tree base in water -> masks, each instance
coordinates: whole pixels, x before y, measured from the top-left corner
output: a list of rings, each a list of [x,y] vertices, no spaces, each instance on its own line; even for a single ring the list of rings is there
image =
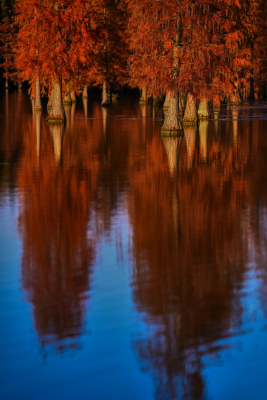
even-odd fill
[[[162,129],[161,127],[161,136],[166,137],[176,137],[183,136],[183,129],[167,129],[163,127]]]
[[[198,114],[198,118],[201,120],[205,120],[209,119],[209,115],[206,115]]]
[[[190,120],[188,119],[184,119],[183,121],[183,125],[186,126],[196,126],[198,124],[198,120],[194,119]]]
[[[50,124],[64,124],[65,120],[64,118],[60,117],[47,117],[47,123]]]

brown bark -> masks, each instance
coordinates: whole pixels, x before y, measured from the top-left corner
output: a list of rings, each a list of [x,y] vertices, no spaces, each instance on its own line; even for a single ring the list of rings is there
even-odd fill
[[[111,105],[111,96],[110,87],[106,79],[103,80],[102,98],[102,106],[107,106]]]
[[[208,102],[207,99],[201,99],[199,105],[198,111],[198,115],[199,119],[209,119],[210,115]]]
[[[173,90],[170,94],[170,98],[169,105],[161,132],[163,135],[170,134],[170,135],[182,133],[183,132],[183,128],[182,124],[180,120],[179,111],[179,97],[178,92]],[[176,87],[177,81],[176,81],[179,76],[180,70],[180,52],[182,33],[182,19],[180,14],[177,14],[176,27],[177,25],[177,32],[174,43],[173,51],[172,74],[172,78],[173,86]]]
[[[40,111],[42,110],[41,99],[40,86],[40,82],[39,78],[37,78],[35,84],[35,102],[34,109],[36,110],[40,110]]]
[[[139,102],[141,104],[147,104],[148,102],[148,98],[147,89],[145,86],[143,89],[142,87],[142,92]]]
[[[50,123],[60,123],[64,122],[65,118],[65,115],[62,100],[62,86],[61,79],[58,77],[59,78],[55,79],[52,93],[52,103],[51,108],[47,121]]]
[[[67,81],[65,88],[65,90],[63,102],[64,105],[71,104],[72,100],[71,99],[70,90],[70,86],[68,82]]]
[[[187,97],[187,101],[185,110],[183,120],[184,125],[196,125],[197,123],[197,122],[196,102],[193,96],[189,93]]]
[[[170,92],[167,92],[163,106],[164,109],[167,109],[169,106],[170,96]]]
[[[72,90],[70,94],[71,98],[71,102],[74,103],[76,102],[76,99],[75,90]]]
[[[164,122],[164,123],[161,129],[161,133],[164,135],[171,134],[169,135],[174,135],[182,132],[183,130],[179,115],[179,98],[178,93],[176,93],[170,95],[169,105]]]
[[[88,86],[86,85],[85,84],[82,96],[84,98],[88,98]]]

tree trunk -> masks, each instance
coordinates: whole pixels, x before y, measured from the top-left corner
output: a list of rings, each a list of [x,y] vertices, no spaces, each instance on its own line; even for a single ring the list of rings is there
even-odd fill
[[[54,81],[54,84],[52,94],[52,106],[47,119],[48,123],[63,123],[65,119],[65,115],[63,106],[62,101],[62,85],[61,80],[62,79],[58,78]]]
[[[141,97],[139,101],[139,104],[144,105],[142,104],[147,104],[148,102],[147,88],[145,86],[143,89],[142,87],[142,92]]]
[[[76,102],[76,99],[75,90],[72,90],[70,94],[71,98],[71,102],[74,103]]]
[[[164,135],[177,135],[182,134],[183,130],[182,124],[180,120],[179,111],[179,97],[177,87],[177,79],[179,78],[180,70],[180,51],[182,35],[182,19],[180,13],[177,13],[176,23],[177,31],[175,38],[173,49],[172,75],[173,90],[170,94],[170,98],[169,105],[165,118],[163,126],[161,129],[161,133]]]
[[[84,98],[88,98],[88,86],[86,85],[85,84],[82,96]]]
[[[170,100],[170,92],[167,92],[163,106],[163,109],[168,109]]]
[[[207,99],[201,99],[200,102],[198,110],[198,115],[199,119],[209,119],[210,115],[208,102]]]
[[[65,90],[63,102],[63,105],[70,105],[72,101],[71,102],[70,89],[70,85],[68,81],[65,86]]]
[[[102,106],[110,106],[111,104],[111,96],[110,87],[106,79],[103,80],[102,98]]]
[[[39,78],[36,79],[35,92],[35,104],[34,109],[37,110],[41,111],[42,110],[41,99],[40,86],[40,82]]]
[[[181,124],[179,116],[179,98],[178,93],[175,93],[170,95],[169,105],[164,122],[164,123],[161,129],[161,133],[164,137],[166,135],[175,136],[182,132],[183,130],[182,124]]]
[[[183,124],[186,125],[196,125],[197,123],[197,122],[196,102],[193,96],[189,93],[187,97],[186,109],[185,110],[183,120]]]

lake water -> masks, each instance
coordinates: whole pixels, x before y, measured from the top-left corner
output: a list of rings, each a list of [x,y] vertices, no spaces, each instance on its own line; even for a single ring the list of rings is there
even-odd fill
[[[161,138],[162,111],[151,106],[140,106],[136,97],[126,97],[110,109],[102,109],[98,101],[91,99],[66,108],[67,122],[65,127],[47,126],[45,113],[33,113],[29,98],[21,92],[0,97],[0,392],[1,400],[21,399],[34,400],[60,399],[125,400],[195,400],[267,399],[267,103],[256,102],[223,109],[208,122],[201,122],[198,128],[186,128],[182,138]]]

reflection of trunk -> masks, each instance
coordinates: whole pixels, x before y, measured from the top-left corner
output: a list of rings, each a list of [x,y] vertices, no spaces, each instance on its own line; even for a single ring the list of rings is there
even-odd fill
[[[167,109],[169,107],[170,97],[170,92],[167,92],[163,106],[164,109]]]
[[[111,105],[111,95],[110,86],[106,79],[103,80],[102,98],[102,106],[107,106]]]
[[[63,139],[64,125],[62,124],[52,124],[50,127],[50,129],[52,136],[54,148],[54,153],[55,161],[57,165],[60,163],[62,155],[62,145]]]
[[[210,114],[209,111],[209,107],[207,99],[201,99],[200,102],[198,110],[198,115],[199,119],[209,119]]]
[[[84,97],[83,98],[83,103],[85,118],[87,118],[88,112],[88,99]]]
[[[196,102],[193,96],[189,93],[187,97],[186,109],[185,110],[183,120],[184,125],[196,125],[197,123],[197,122]]]
[[[192,166],[193,159],[195,148],[196,135],[197,131],[197,127],[195,126],[187,126],[185,127],[184,128],[184,135],[186,143],[187,151],[187,162],[188,168],[191,168]]]
[[[84,98],[88,98],[88,88],[86,84],[84,87],[84,88],[82,96]]]
[[[233,143],[236,144],[237,144],[238,127],[238,117],[239,111],[238,107],[234,106],[232,108],[232,112],[233,128]]]
[[[65,112],[67,127],[69,124],[71,112],[71,104],[69,103],[67,104],[65,104],[64,107],[64,112]]]
[[[205,120],[201,121],[200,120],[199,127],[200,147],[200,155],[202,160],[205,161],[206,161],[207,157],[207,144],[208,132],[208,128],[209,122]]]
[[[40,86],[40,82],[39,78],[36,79],[35,92],[35,107],[34,105],[35,110],[42,110],[41,99]]]
[[[169,167],[170,173],[172,177],[177,175],[178,169],[178,162],[179,150],[180,144],[182,140],[182,136],[178,136],[180,137],[164,137],[162,138],[166,152],[168,160]]]
[[[102,107],[103,123],[103,132],[104,136],[106,136],[107,126],[107,122],[108,112],[106,108],[104,107]]]
[[[181,133],[183,129],[180,121],[179,114],[179,97],[177,92],[176,94],[172,94],[170,97],[169,105],[164,122],[164,123],[161,129],[161,134],[164,135],[170,135],[170,136],[179,134],[179,132]]]
[[[70,94],[71,98],[71,102],[74,103],[76,102],[76,97],[75,92],[73,89]]]
[[[38,159],[40,154],[41,138],[41,116],[42,114],[40,110],[36,110],[35,114],[36,132],[36,147],[37,157]]]
[[[60,123],[64,122],[65,117],[64,112],[64,110],[62,102],[62,88],[61,79],[57,78],[54,82],[53,90],[52,95],[52,104],[47,121],[50,123]]]

